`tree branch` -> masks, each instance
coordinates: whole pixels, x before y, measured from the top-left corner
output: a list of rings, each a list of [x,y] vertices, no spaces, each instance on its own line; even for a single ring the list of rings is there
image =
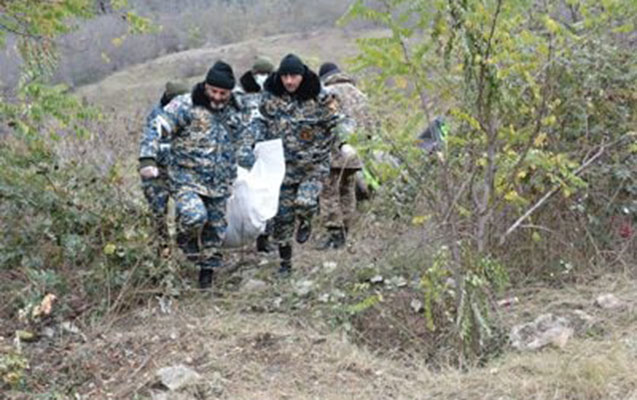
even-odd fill
[[[499,245],[503,246],[506,241],[506,238],[518,228],[519,228],[521,224],[546,202],[550,198],[561,190],[562,186],[556,186],[548,192],[512,224],[501,237]],[[616,145],[632,134],[629,133],[621,137],[610,143],[600,145],[599,150],[592,156],[582,163],[573,173],[576,177],[579,175],[585,170],[604,153],[607,149]]]

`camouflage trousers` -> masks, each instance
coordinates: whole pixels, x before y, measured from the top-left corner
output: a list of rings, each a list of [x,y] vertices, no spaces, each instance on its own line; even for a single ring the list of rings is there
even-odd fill
[[[219,252],[226,232],[227,224],[225,217],[227,197],[212,198],[204,196],[189,190],[177,191],[175,199],[177,230],[177,243],[189,260],[196,264],[202,269],[212,269],[222,265],[222,256]]]
[[[275,242],[281,246],[286,246],[291,245],[297,219],[301,220],[310,219],[318,213],[318,198],[322,188],[322,184],[317,180],[308,180],[300,183],[290,184],[283,183],[280,190],[279,207],[277,214],[272,221],[273,238]]]
[[[321,194],[321,212],[325,217],[325,227],[330,228],[349,229],[355,214],[356,208],[356,198],[355,194],[357,169],[338,169],[334,168],[330,170],[330,174],[324,189]]]
[[[142,179],[142,189],[145,197],[149,205],[153,218],[153,222],[155,233],[162,246],[167,245],[169,237],[167,221],[168,207],[168,203],[170,195],[168,180],[165,169],[161,168],[159,177],[152,179]]]

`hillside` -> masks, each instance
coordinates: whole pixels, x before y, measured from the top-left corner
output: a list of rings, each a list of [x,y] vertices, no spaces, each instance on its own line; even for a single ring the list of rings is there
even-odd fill
[[[275,64],[287,53],[293,52],[301,56],[313,68],[317,68],[322,62],[329,61],[345,63],[348,57],[354,56],[357,50],[355,39],[359,36],[377,36],[386,35],[384,30],[349,33],[343,30],[334,29],[317,31],[309,33],[289,34],[256,39],[215,48],[203,48],[171,54],[118,72],[97,83],[78,88],[75,92],[89,102],[115,111],[119,117],[146,111],[160,96],[166,81],[180,79],[193,83],[201,80],[211,65],[218,59],[222,59],[231,64],[237,78],[250,68],[257,56],[266,56],[272,59]]]
[[[8,177],[0,186],[0,194],[18,205],[0,210],[16,218],[0,225],[16,233],[0,277],[13,290],[2,314],[16,316],[0,325],[0,376],[11,389],[0,393],[0,399],[133,399],[137,400],[296,399],[575,400],[637,400],[637,299],[633,236],[617,237],[615,226],[599,225],[610,231],[622,251],[599,250],[589,230],[585,232],[599,258],[570,257],[580,249],[573,245],[582,234],[580,221],[596,214],[596,209],[577,215],[567,196],[526,228],[540,230],[512,239],[494,253],[519,263],[505,266],[512,278],[501,292],[483,283],[499,259],[467,257],[467,281],[478,289],[470,293],[487,299],[464,308],[464,292],[446,257],[449,243],[426,210],[422,197],[404,192],[430,184],[407,176],[412,166],[402,164],[394,180],[385,182],[375,198],[361,205],[344,250],[320,251],[315,247],[324,234],[318,220],[310,243],[295,246],[293,274],[285,280],[276,275],[277,255],[259,255],[251,248],[228,251],[228,265],[219,272],[212,293],[195,290],[196,272],[173,247],[171,256],[161,259],[149,245],[149,223],[137,175],[138,131],[149,108],[157,101],[167,80],[199,81],[213,62],[221,58],[234,66],[237,77],[249,68],[256,56],[268,55],[275,63],[288,52],[298,53],[314,68],[326,60],[343,64],[357,53],[356,37],[388,36],[388,30],[372,30],[356,33],[331,29],[261,38],[218,47],[179,52],[124,69],[96,83],[77,88],[75,94],[104,111],[105,121],[87,121],[91,136],[79,139],[71,135],[40,143],[22,162],[23,146],[0,161]],[[457,202],[460,218],[471,214],[460,202],[478,202],[477,195],[460,197],[467,185],[461,184],[453,201],[441,200],[450,217]],[[463,323],[473,324],[473,334],[480,335],[481,322],[475,315],[489,316],[488,335],[461,340]],[[541,182],[527,190],[539,198],[552,183]],[[437,164],[416,151],[422,170]],[[514,171],[521,194],[527,177]],[[549,223],[564,216],[564,233]],[[413,126],[396,124],[409,140]],[[503,199],[505,218],[516,209]],[[477,357],[463,347],[478,342]],[[467,180],[465,169],[456,170],[459,183]],[[528,166],[528,176],[535,178],[538,165]],[[407,110],[394,116],[399,122],[414,110]],[[469,170],[484,161],[478,158],[467,164]],[[580,164],[557,165],[568,172]],[[460,224],[469,239],[475,231]],[[548,145],[539,140],[535,154]],[[461,313],[468,309],[476,312],[469,318]],[[57,302],[44,294],[53,292],[58,296]]]

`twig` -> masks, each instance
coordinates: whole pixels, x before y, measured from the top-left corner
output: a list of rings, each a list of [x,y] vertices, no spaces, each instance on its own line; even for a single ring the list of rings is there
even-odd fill
[[[530,216],[550,198],[561,190],[561,186],[556,186],[548,192],[511,225],[502,236],[499,244],[502,245],[505,243],[507,237],[521,225],[523,221],[527,219]],[[620,142],[627,135],[625,135],[615,141],[607,145],[601,145],[598,151],[574,171],[574,175],[578,175],[582,172],[601,156],[607,148]]]

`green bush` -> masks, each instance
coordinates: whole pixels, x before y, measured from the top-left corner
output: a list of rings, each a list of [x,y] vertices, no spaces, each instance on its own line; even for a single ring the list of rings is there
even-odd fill
[[[61,300],[63,313],[76,313],[88,308],[93,313],[103,313],[115,308],[125,307],[134,301],[135,291],[152,280],[155,284],[176,266],[172,262],[157,258],[150,226],[150,221],[140,195],[134,196],[116,189],[123,184],[115,165],[104,174],[88,166],[73,162],[63,164],[44,141],[6,141],[0,149],[0,218],[3,234],[0,239],[0,275],[0,301],[7,306],[3,310],[3,318],[15,317],[18,311],[28,309],[39,303],[45,294],[53,293]]]

